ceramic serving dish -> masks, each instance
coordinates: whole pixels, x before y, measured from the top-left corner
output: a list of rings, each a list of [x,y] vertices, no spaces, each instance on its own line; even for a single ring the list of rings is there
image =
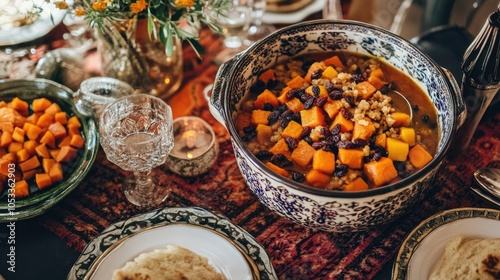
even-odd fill
[[[456,130],[463,121],[465,114],[464,106],[456,83],[451,74],[440,67],[406,40],[385,30],[369,24],[344,20],[339,21],[317,20],[297,24],[281,29],[261,40],[220,67],[211,94],[209,108],[214,116],[226,127],[230,135],[238,165],[249,187],[261,201],[271,209],[299,224],[318,229],[340,232],[366,230],[390,222],[408,212],[417,201],[427,192],[436,173],[449,147]],[[429,164],[414,174],[396,183],[367,191],[353,192],[334,191],[315,188],[298,183],[274,173],[252,154],[238,135],[234,122],[241,101],[263,71],[289,58],[308,53],[327,51],[346,51],[373,56],[392,65],[413,78],[431,99],[438,113],[437,128],[439,132],[439,141],[436,155]]]

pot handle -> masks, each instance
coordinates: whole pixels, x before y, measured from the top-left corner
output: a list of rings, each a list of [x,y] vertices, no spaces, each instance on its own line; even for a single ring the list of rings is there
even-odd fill
[[[453,94],[455,95],[457,112],[456,111],[456,115],[458,122],[458,124],[457,129],[461,127],[464,123],[467,115],[467,112],[465,104],[463,98],[461,89],[453,75],[449,70],[443,67],[441,67],[448,80],[449,81],[452,88]]]
[[[227,130],[227,126],[223,116],[224,114],[224,110],[222,105],[222,101],[225,95],[224,93],[226,86],[226,80],[232,67],[235,62],[239,60],[240,55],[236,55],[236,56],[220,65],[216,75],[214,83],[209,85],[204,89],[203,93],[206,100],[208,104],[209,110],[215,119],[223,125]]]

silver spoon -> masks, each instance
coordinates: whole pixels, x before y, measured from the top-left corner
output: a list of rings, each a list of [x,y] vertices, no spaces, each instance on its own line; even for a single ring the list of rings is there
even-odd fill
[[[474,174],[474,178],[483,191],[487,193],[488,196],[493,197],[494,201],[496,201],[495,205],[496,204],[500,206],[500,169],[494,168],[479,168]]]
[[[394,90],[390,90],[387,94],[391,99],[391,100],[395,100],[400,101],[397,103],[404,104],[408,105],[404,107],[406,108],[401,108],[401,112],[405,113],[409,115],[411,120],[413,120],[413,112],[411,104],[407,98],[401,93],[398,91]]]

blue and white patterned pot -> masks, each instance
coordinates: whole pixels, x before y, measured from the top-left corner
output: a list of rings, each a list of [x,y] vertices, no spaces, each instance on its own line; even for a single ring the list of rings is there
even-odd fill
[[[249,187],[266,206],[297,223],[313,228],[338,232],[366,230],[379,225],[390,222],[408,212],[415,203],[424,196],[438,170],[457,128],[463,123],[465,109],[458,87],[451,74],[440,67],[406,40],[378,27],[363,23],[345,20],[339,21],[317,20],[293,25],[277,31],[253,45],[247,50],[221,66],[212,89],[209,105],[212,114],[225,125],[231,136],[233,146],[238,165]],[[392,185],[360,192],[348,192],[325,190],[309,187],[275,174],[252,154],[238,135],[234,122],[241,100],[262,71],[290,58],[310,52],[335,51],[342,50],[374,56],[391,64],[413,78],[431,98],[438,112],[439,143],[437,153],[431,163],[413,175]]]

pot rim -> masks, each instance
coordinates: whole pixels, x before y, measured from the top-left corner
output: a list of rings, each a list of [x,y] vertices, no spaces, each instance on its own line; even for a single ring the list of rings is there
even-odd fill
[[[351,192],[336,190],[329,190],[317,188],[293,181],[274,172],[252,154],[243,142],[236,129],[229,110],[223,110],[223,119],[226,120],[226,126],[234,143],[246,154],[248,159],[259,169],[263,171],[274,180],[282,182],[284,187],[289,187],[297,191],[301,191],[308,194],[326,197],[349,198],[362,198],[385,194],[410,186],[417,181],[422,179],[429,175],[434,168],[438,169],[450,146],[457,129],[457,102],[451,82],[439,65],[431,58],[406,39],[389,31],[374,25],[362,22],[350,20],[335,20],[319,19],[299,23],[288,26],[278,30],[267,37],[276,36],[280,34],[287,33],[298,27],[322,24],[333,24],[355,26],[368,28],[399,40],[403,46],[412,50],[429,62],[438,73],[441,79],[445,81],[446,86],[453,102],[451,115],[455,117],[451,120],[452,126],[452,130],[447,139],[439,139],[445,143],[442,149],[435,154],[432,161],[424,167],[412,175],[397,182],[377,188],[361,191]],[[266,47],[266,38],[258,41],[234,58],[234,64],[229,67],[233,68],[241,62],[245,55],[257,49]],[[230,99],[226,97],[228,91],[224,89],[221,96],[223,108],[230,108],[229,103]],[[229,75],[225,82],[234,80],[235,71],[229,71]]]

